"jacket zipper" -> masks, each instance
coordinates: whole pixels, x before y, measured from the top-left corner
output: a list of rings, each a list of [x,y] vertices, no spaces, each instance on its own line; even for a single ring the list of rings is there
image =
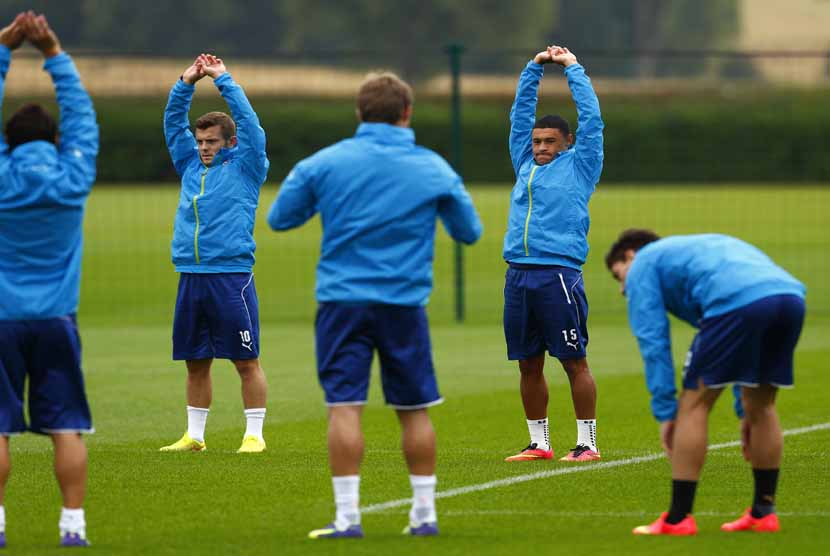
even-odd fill
[[[197,205],[197,201],[199,197],[204,195],[205,179],[209,169],[206,165],[203,172],[201,175],[201,192],[193,197],[193,206],[195,218],[194,249],[196,264],[200,264],[200,260],[198,246],[198,239],[200,223]]]
[[[534,165],[528,180],[528,194],[529,202],[527,214],[525,223],[524,236],[524,242],[525,256],[529,256],[528,239],[529,222],[530,222],[532,207],[532,194],[531,185],[536,171],[539,167]]]

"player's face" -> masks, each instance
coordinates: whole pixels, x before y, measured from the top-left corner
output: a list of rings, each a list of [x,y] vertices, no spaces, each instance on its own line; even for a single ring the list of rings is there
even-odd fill
[[[533,155],[535,160],[538,165],[543,165],[551,162],[559,152],[567,150],[570,146],[572,138],[570,134],[566,137],[561,130],[554,128],[534,128],[532,132],[532,141]]]
[[[616,280],[620,283],[620,291],[621,295],[625,296],[625,282],[630,267],[633,260],[633,256],[623,261],[618,261],[612,264],[611,269],[612,274]]]
[[[212,162],[215,155],[223,148],[228,146],[232,146],[233,136],[230,141],[225,139],[222,134],[222,130],[221,126],[217,125],[202,129],[196,129],[195,136],[200,157],[203,164],[207,166]]]

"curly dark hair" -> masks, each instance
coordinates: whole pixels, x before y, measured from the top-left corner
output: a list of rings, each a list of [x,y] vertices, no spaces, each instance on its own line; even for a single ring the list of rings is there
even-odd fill
[[[660,239],[660,236],[651,230],[631,228],[623,231],[615,242],[611,247],[605,257],[606,266],[610,270],[613,264],[617,262],[625,261],[625,255],[626,251],[631,250],[637,251],[646,245]]]

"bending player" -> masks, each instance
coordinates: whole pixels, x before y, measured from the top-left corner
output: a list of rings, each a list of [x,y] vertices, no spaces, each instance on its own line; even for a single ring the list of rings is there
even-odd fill
[[[65,53],[44,16],[25,12],[0,31],[0,102],[12,52],[26,39],[45,56],[44,67],[54,82],[60,114],[60,125],[38,104],[26,104],[16,111],[5,124],[5,141],[0,136],[0,548],[6,544],[4,494],[10,471],[9,436],[26,430],[50,436],[54,446],[55,470],[63,502],[59,525],[62,546],[88,546],[83,506],[87,479],[87,451],[80,434],[93,432],[81,365],[81,348],[76,319],[79,301],[83,219],[86,199],[95,180],[99,138],[94,108],[69,55]],[[24,415],[24,388],[28,379],[28,428]]]
[[[481,224],[460,177],[435,153],[417,145],[410,125],[413,109],[412,88],[393,74],[371,74],[361,87],[357,98],[359,125],[355,136],[329,147],[298,163],[287,177],[269,213],[268,222],[275,231],[298,227],[319,211],[323,227],[321,256],[317,269],[317,299],[319,304],[315,326],[318,375],[329,408],[328,443],[336,510],[334,523],[310,533],[311,538],[363,537],[359,507],[359,471],[364,445],[360,418],[367,399],[373,351],[379,354],[385,402],[396,410],[401,426],[403,448],[414,496],[405,533],[418,536],[438,534],[435,504],[435,434],[426,408],[442,402],[435,379],[425,305],[432,288],[432,266],[436,218],[440,218],[449,234],[459,242],[474,243],[482,232]]]
[[[246,429],[239,452],[261,452],[267,449],[262,433],[266,409],[267,381],[259,363],[259,332],[258,303],[252,271],[255,247],[253,231],[260,187],[265,180],[269,166],[265,151],[266,139],[257,116],[242,89],[233,79],[221,59],[203,53],[182,75],[171,90],[164,116],[165,137],[173,163],[182,180],[180,199],[175,219],[172,258],[180,278],[174,318],[173,359],[187,361],[187,430],[180,440],[160,450],[165,451],[200,451],[205,449],[204,432],[212,397],[211,368],[214,358],[231,359],[242,381],[242,396],[245,409]],[[209,112],[196,120],[194,136],[189,127],[188,114],[196,82],[205,76],[210,76],[229,107],[234,119],[222,112]]]
[[[738,239],[718,234],[677,236],[661,239],[653,231],[632,229],[622,233],[606,255],[606,263],[627,299],[630,326],[640,346],[654,416],[660,423],[660,437],[672,465],[672,506],[653,523],[633,529],[636,535],[695,535],[698,529],[691,511],[706,452],[708,415],[726,384],[740,385],[740,398],[735,405],[740,417],[745,410],[741,426],[744,456],[751,463],[756,487],[752,506],[738,520],[722,524],[722,531],[779,531],[779,524],[774,503],[782,453],[783,439],[775,404],[777,388],[793,386],[793,353],[802,328],[805,311],[805,287],[756,248]],[[699,329],[686,358],[679,401],[675,399],[675,380],[667,312]]]
[[[503,255],[509,266],[505,281],[504,330],[509,360],[519,360],[521,395],[530,435],[529,447],[505,460],[511,462],[553,458],[547,410],[548,388],[544,374],[545,350],[560,361],[569,379],[577,426],[577,444],[562,461],[587,461],[600,459],[596,438],[596,386],[586,359],[588,307],[581,270],[588,252],[587,234],[589,225],[588,202],[600,177],[603,163],[603,127],[598,100],[584,69],[566,48],[553,46],[537,54],[521,73],[511,114],[510,153],[517,181],[513,189]],[[576,145],[567,121],[560,116],[546,115],[536,120],[537,90],[546,64],[562,65],[577,108],[579,126]]]

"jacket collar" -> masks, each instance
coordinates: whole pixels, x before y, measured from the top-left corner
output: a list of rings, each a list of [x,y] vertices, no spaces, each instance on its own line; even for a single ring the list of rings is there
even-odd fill
[[[42,140],[37,140],[24,143],[16,147],[10,154],[11,158],[18,160],[29,160],[36,159],[43,162],[44,157],[50,157],[54,158],[57,154],[57,149],[56,145],[50,142]]]
[[[365,138],[381,143],[392,144],[404,144],[413,145],[415,141],[415,136],[414,131],[410,128],[397,126],[385,123],[367,122],[363,122],[357,127],[356,137]]]
[[[228,148],[226,147],[219,150],[211,162],[208,168],[216,167],[229,160],[232,159],[237,150],[238,147]]]

